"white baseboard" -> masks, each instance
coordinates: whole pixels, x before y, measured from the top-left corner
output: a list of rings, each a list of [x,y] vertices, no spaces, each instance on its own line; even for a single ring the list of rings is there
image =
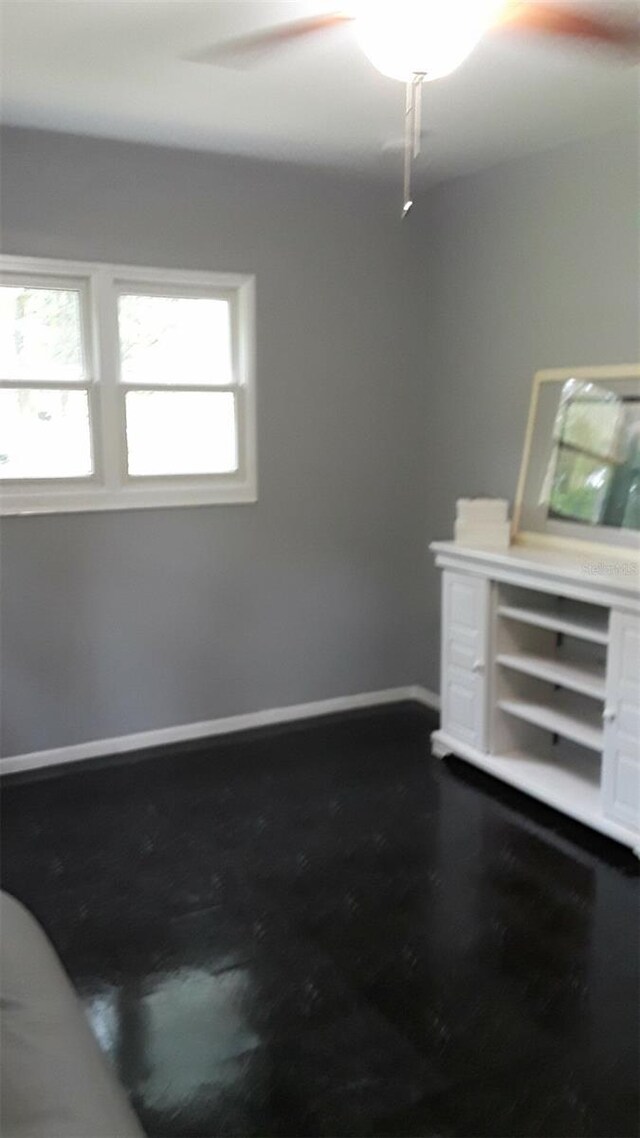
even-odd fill
[[[420,685],[414,685],[408,688],[399,690],[405,690],[408,694],[402,698],[420,703],[424,706],[432,710],[440,712],[441,706],[441,698],[439,694]]]
[[[386,690],[339,697],[297,705],[147,731],[24,754],[9,756],[0,760],[0,774],[2,775],[100,757],[142,750],[164,745],[235,733],[241,731],[324,716],[347,711],[413,700],[433,710],[439,710],[440,700],[438,695],[419,685],[413,685]]]

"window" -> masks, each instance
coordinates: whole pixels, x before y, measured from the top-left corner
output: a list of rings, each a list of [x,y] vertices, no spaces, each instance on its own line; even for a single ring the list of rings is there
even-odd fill
[[[186,273],[100,265],[54,263],[9,257],[0,258],[0,501],[3,514],[256,501],[255,394],[253,380],[253,277]]]

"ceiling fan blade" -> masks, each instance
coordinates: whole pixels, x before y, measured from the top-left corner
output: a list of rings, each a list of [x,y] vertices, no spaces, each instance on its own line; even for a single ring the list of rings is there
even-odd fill
[[[561,38],[578,40],[640,54],[640,26],[637,18],[623,23],[597,18],[579,7],[520,2],[508,3],[504,12],[495,26],[499,29],[528,32]]]
[[[225,40],[189,54],[183,58],[193,62],[223,66],[238,67],[249,64],[265,53],[281,48],[315,34],[329,30],[350,21],[353,17],[342,11],[336,11],[289,22],[257,33]]]

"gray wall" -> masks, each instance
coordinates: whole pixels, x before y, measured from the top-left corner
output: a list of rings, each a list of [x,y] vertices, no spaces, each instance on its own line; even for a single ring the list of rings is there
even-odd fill
[[[407,225],[398,225],[396,188],[374,189],[354,179],[149,147],[10,130],[4,135],[2,220],[5,252],[257,273],[260,491],[258,505],[7,519],[2,524],[4,755],[185,722],[415,682],[438,687],[438,586],[426,542],[451,534],[456,496],[479,493],[513,496],[532,375],[539,367],[624,361],[637,357],[637,139],[612,136],[542,154],[437,187],[419,198]]]
[[[430,538],[451,536],[457,497],[482,494],[514,498],[533,375],[540,368],[631,362],[639,358],[638,191],[638,136],[613,134],[539,154],[444,184],[422,196],[414,208],[424,269],[422,354],[427,369],[423,379],[422,518]],[[423,602],[412,637],[417,676],[432,689],[438,686],[439,612],[436,575],[431,558],[423,554]]]
[[[192,153],[9,129],[3,139],[2,223],[4,252],[181,267],[255,272],[257,279],[257,350],[259,397],[259,503],[250,505],[4,519],[2,526],[3,628],[3,754],[9,754],[413,682],[417,679],[408,648],[415,610],[419,542],[405,486],[418,484],[416,422],[409,405],[416,364],[408,349],[408,234],[398,223],[394,196],[356,180]]]

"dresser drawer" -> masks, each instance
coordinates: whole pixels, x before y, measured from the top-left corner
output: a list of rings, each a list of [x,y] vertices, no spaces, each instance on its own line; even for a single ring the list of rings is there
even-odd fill
[[[609,658],[608,662],[602,785],[604,812],[611,818],[635,829],[640,828],[640,618],[634,615],[614,611],[611,616]]]
[[[489,585],[485,579],[461,573],[444,572],[443,579],[442,664],[442,729],[449,735],[478,748],[486,747],[486,658]]]
[[[486,640],[488,584],[486,580],[469,575],[445,572],[443,582],[443,661],[446,665],[470,671],[479,671],[484,662]]]
[[[482,746],[484,738],[484,727],[485,717],[484,713],[485,695],[483,677],[451,666],[447,673],[442,692],[442,726],[447,733],[462,741],[478,747]]]

